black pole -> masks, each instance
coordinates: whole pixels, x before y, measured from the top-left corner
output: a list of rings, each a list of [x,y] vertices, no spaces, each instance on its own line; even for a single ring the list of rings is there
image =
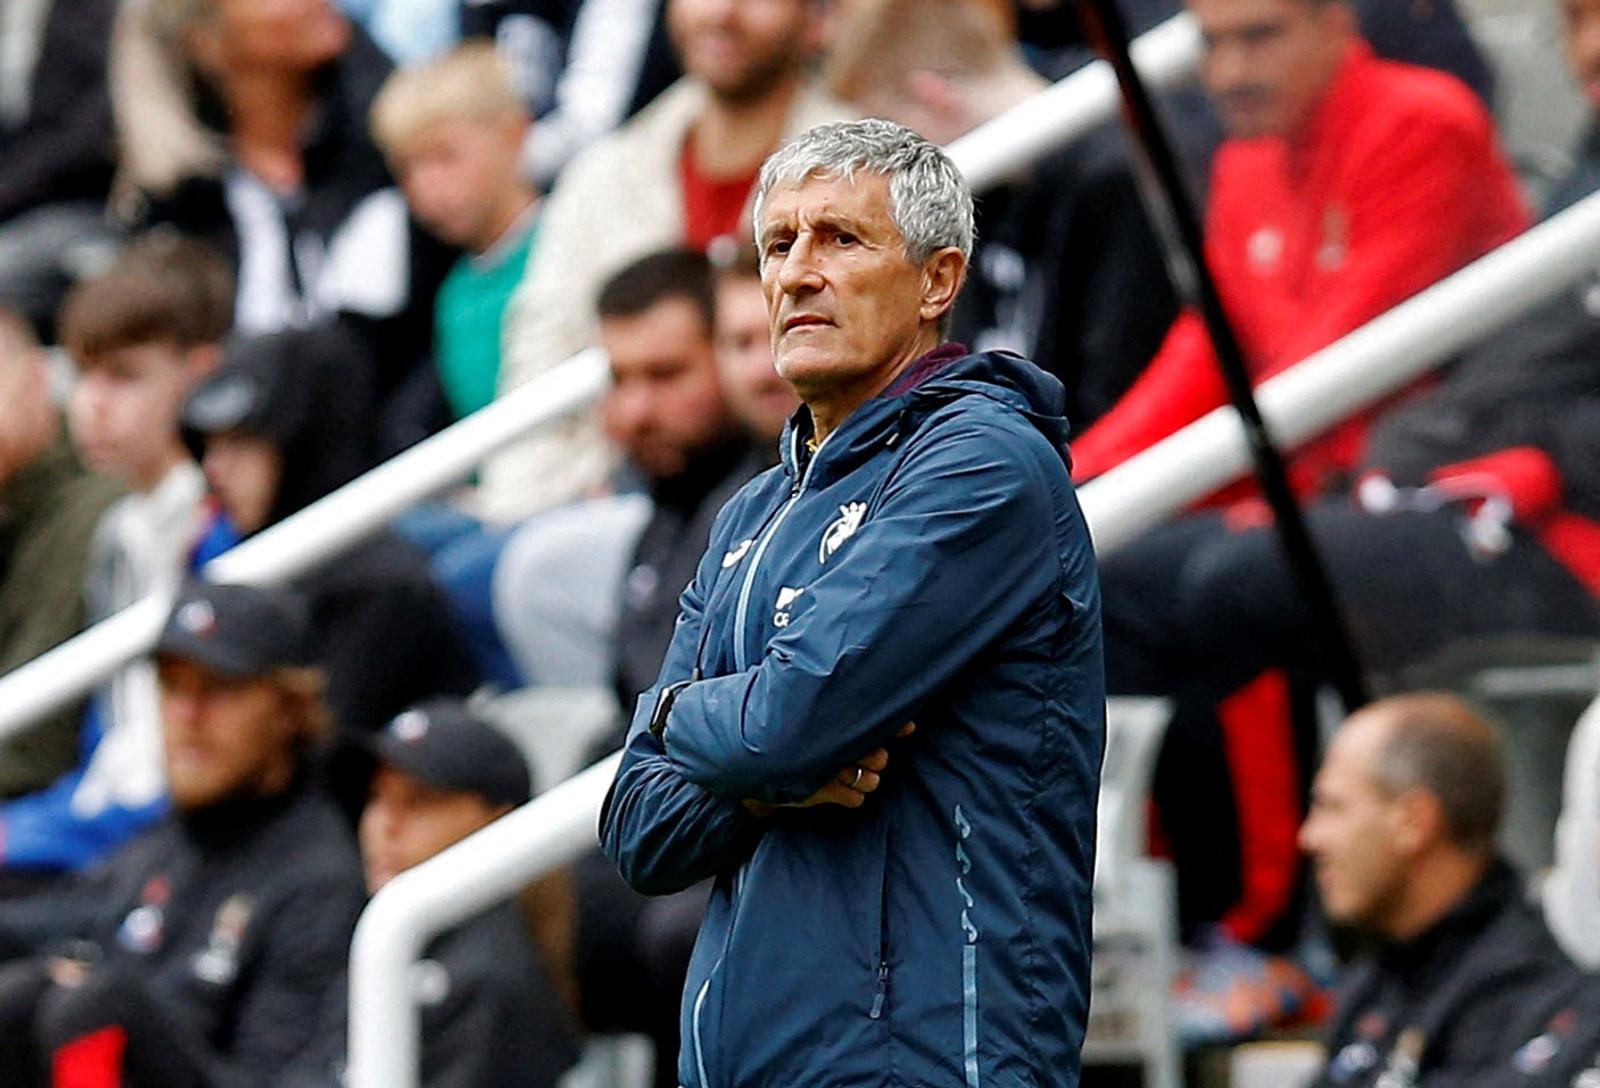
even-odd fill
[[[1244,427],[1258,485],[1273,514],[1278,535],[1294,580],[1311,610],[1314,636],[1329,674],[1348,712],[1368,702],[1366,683],[1356,647],[1344,619],[1332,585],[1289,482],[1284,460],[1269,432],[1258,407],[1242,349],[1205,260],[1200,221],[1186,189],[1170,141],[1143,82],[1131,60],[1129,36],[1114,0],[1080,0],[1079,7],[1087,36],[1113,68],[1121,90],[1126,119],[1155,177],[1156,184],[1143,186],[1145,199],[1156,203],[1151,212],[1166,221],[1176,235],[1176,246],[1168,246],[1178,291],[1192,290],[1193,299],[1207,328],[1224,381]]]

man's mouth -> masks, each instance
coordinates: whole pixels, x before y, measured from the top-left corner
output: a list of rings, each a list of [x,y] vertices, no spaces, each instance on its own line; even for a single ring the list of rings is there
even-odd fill
[[[783,322],[782,331],[786,333],[798,328],[829,325],[833,323],[820,315],[812,314],[797,314],[789,317]]]

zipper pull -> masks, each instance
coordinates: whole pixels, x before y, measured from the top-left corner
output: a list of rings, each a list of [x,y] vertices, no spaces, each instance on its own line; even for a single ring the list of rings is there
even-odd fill
[[[879,966],[875,997],[868,1017],[875,1020],[881,1018],[883,1008],[886,998],[887,987],[889,978],[889,965],[885,961]]]

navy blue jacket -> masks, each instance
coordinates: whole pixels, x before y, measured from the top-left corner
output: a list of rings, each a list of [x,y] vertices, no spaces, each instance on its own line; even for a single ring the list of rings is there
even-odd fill
[[[784,437],[784,464],[754,479],[725,507],[691,586],[656,688],[641,698],[618,776],[600,818],[603,847],[635,889],[664,894],[713,875],[716,884],[690,965],[683,1010],[680,1079],[687,1088],[795,1088],[800,1085],[1075,1086],[1088,999],[1095,802],[1103,744],[1104,692],[1097,575],[1090,539],[1069,479],[1060,383],[1014,355],[987,353],[956,358],[902,393],[895,388],[859,408],[807,459],[808,414],[800,412]],[[893,752],[882,785],[858,811],[828,806],[752,816],[740,799],[782,804],[806,799],[852,762],[881,745]],[[661,689],[685,680],[658,736],[648,728]],[[918,723],[914,737],[893,739],[907,721]]]

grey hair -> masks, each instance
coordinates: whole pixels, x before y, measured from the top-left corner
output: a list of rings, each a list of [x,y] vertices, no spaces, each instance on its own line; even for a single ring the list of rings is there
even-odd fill
[[[755,240],[761,253],[763,212],[767,195],[774,188],[796,187],[814,176],[852,182],[858,172],[881,174],[889,179],[892,218],[901,233],[907,258],[918,265],[942,248],[955,247],[970,259],[974,237],[974,205],[971,190],[955,164],[941,148],[901,125],[880,118],[822,124],[807,130],[769,157],[761,168],[753,208]]]

